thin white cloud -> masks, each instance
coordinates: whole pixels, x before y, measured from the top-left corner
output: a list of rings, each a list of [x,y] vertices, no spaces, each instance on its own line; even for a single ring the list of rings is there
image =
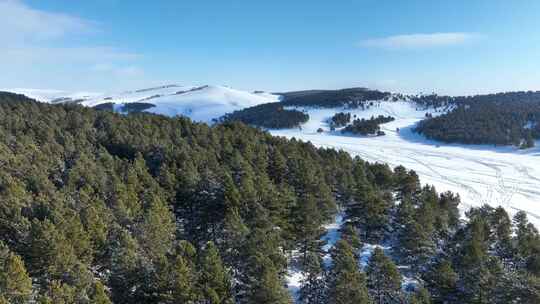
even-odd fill
[[[475,33],[459,32],[450,32],[446,33],[420,33],[400,35],[364,40],[359,45],[363,47],[369,47],[389,49],[422,49],[439,47],[459,45],[472,41],[480,37],[480,35]]]
[[[124,79],[135,80],[144,77],[144,72],[137,64],[140,54],[117,47],[91,43],[94,37],[104,31],[97,22],[60,12],[43,10],[32,7],[22,0],[0,0],[0,36],[4,43],[0,48],[0,64],[4,72],[0,77],[0,83],[11,86],[17,86],[21,87],[50,85],[63,88],[71,83],[84,83],[91,86],[93,82],[99,86],[114,82],[121,86]],[[79,42],[86,41],[85,45]]]
[[[43,11],[31,8],[19,0],[0,0],[0,36],[4,41],[29,43],[29,42],[49,40],[62,38],[69,34],[77,33],[92,32],[97,30],[96,23],[66,14]]]

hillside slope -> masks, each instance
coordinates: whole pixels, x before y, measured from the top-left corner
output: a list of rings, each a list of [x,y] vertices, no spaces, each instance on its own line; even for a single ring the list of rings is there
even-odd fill
[[[209,123],[227,113],[265,103],[275,102],[279,100],[279,96],[262,92],[258,93],[252,93],[221,86],[194,86],[167,85],[163,86],[116,93],[72,93],[64,91],[50,90],[17,89],[7,90],[16,93],[22,94],[39,101],[50,103],[77,103],[91,107],[99,107],[105,109],[113,109],[119,112],[142,111],[171,116],[183,115],[189,117],[194,121],[205,122]]]
[[[424,108],[407,101],[389,102],[381,100],[368,109],[324,108],[294,108],[307,114],[311,118],[299,128],[269,130],[274,135],[310,142],[319,147],[327,147],[342,150],[371,161],[385,163],[391,166],[403,165],[416,171],[422,182],[432,184],[442,191],[449,190],[459,193],[463,202],[462,207],[463,212],[474,206],[485,204],[505,207],[512,214],[522,210],[527,212],[536,226],[540,228],[540,208],[537,203],[540,199],[540,179],[535,177],[540,175],[540,148],[520,150],[516,147],[506,146],[449,144],[426,139],[413,131],[419,122],[425,119],[427,114],[436,118],[447,112],[446,108]],[[386,135],[377,137],[342,134],[341,127],[332,132],[329,120],[337,112],[346,112],[357,118],[367,119],[381,115],[395,117],[394,121],[381,125],[381,129]]]

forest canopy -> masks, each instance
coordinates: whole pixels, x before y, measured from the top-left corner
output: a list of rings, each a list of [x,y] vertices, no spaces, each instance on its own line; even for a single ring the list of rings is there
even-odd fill
[[[443,115],[426,119],[417,125],[416,131],[424,135],[428,138],[452,143],[479,144],[512,145],[527,148],[534,146],[534,139],[540,139],[540,92],[515,92],[465,97],[426,97],[417,101],[433,106],[452,105],[454,109]]]
[[[311,144],[277,137],[237,122],[210,126],[193,122],[186,118],[137,113],[125,115],[73,105],[52,105],[39,103],[20,95],[0,92],[0,303],[284,303],[291,303],[292,299],[286,287],[285,275],[292,264],[297,265],[304,276],[298,294],[300,303],[538,303],[540,299],[540,241],[537,230],[520,211],[512,220],[504,209],[485,206],[470,210],[463,221],[459,213],[460,196],[449,192],[439,193],[431,186],[421,186],[417,174],[402,167],[391,168],[384,164],[368,163],[341,151],[317,148]],[[345,216],[341,239],[331,251],[333,264],[323,263],[323,225],[331,221],[338,212]],[[366,267],[358,267],[358,253],[364,244],[392,244],[389,250],[375,250]],[[401,285],[404,275],[418,282],[411,290],[404,290]]]

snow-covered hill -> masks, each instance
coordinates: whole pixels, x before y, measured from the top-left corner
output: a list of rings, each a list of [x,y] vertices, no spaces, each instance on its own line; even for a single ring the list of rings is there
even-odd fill
[[[28,96],[39,101],[51,103],[74,102],[90,107],[110,103],[114,104],[115,109],[121,111],[124,104],[135,103],[142,103],[154,105],[144,111],[171,116],[182,115],[187,116],[196,121],[209,122],[226,114],[234,111],[264,103],[275,102],[279,100],[279,96],[262,92],[252,93],[221,86],[193,86],[168,85],[118,93],[90,93],[86,92],[72,93],[64,91],[52,90],[18,89],[5,90]]]
[[[417,172],[422,183],[434,184],[439,192],[450,190],[459,193],[462,199],[462,211],[466,210],[470,207],[485,204],[505,207],[511,215],[520,210],[527,211],[531,222],[540,228],[540,148],[521,150],[514,147],[497,147],[486,145],[470,145],[448,144],[428,140],[412,131],[416,123],[425,118],[427,112],[436,115],[441,114],[432,109],[420,109],[413,103],[406,101],[391,102],[382,100],[366,110],[300,108],[309,114],[310,120],[299,128],[283,130],[269,130],[274,135],[309,141],[320,147],[330,147],[343,150],[369,161],[387,163],[393,167],[402,165]],[[367,118],[380,115],[396,117],[394,121],[380,126],[387,135],[378,137],[365,137],[342,134],[339,130],[331,131],[327,120],[338,112],[349,112],[359,118]],[[322,133],[316,132],[320,128],[324,129]]]

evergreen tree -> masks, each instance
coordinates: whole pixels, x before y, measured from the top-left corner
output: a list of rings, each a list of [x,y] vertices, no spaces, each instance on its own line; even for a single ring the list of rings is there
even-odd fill
[[[227,270],[223,265],[216,246],[212,242],[208,242],[205,247],[200,262],[200,274],[199,283],[204,299],[203,303],[214,304],[223,304],[232,303],[231,284],[230,278]]]
[[[305,199],[301,199],[293,212],[293,220],[294,234],[297,240],[297,247],[299,250],[301,257],[301,263],[302,267],[306,266],[309,253],[314,253],[319,251],[322,244],[321,237],[323,233],[322,224],[322,217],[318,209],[316,201],[310,194]]]
[[[178,254],[173,262],[171,271],[172,275],[172,280],[171,284],[172,296],[171,303],[194,303],[201,297],[196,283],[197,279],[193,263],[188,262],[189,257]]]
[[[347,222],[345,223],[344,223],[340,231],[341,235],[341,239],[345,240],[348,244],[350,244],[353,249],[353,252],[358,252],[360,251],[362,247],[362,243],[358,236],[358,232],[356,228],[351,223]]]
[[[424,273],[423,279],[424,279],[430,291],[435,303],[447,303],[445,302],[453,303],[456,299],[458,292],[457,286],[459,277],[457,273],[454,271],[450,262],[446,260],[441,260],[432,265],[428,271]]]
[[[73,287],[55,280],[55,281],[50,282],[46,295],[43,297],[42,301],[43,303],[66,304],[71,304],[76,303],[76,291]]]
[[[281,237],[279,230],[274,228],[267,215],[258,206],[252,210],[252,227],[242,251],[242,261],[239,266],[239,285],[236,289],[236,299],[238,303],[290,303],[290,298],[285,286],[282,274],[283,274],[287,263],[282,250],[278,249],[283,246],[284,242]]]
[[[242,247],[249,232],[249,229],[244,222],[240,213],[243,208],[240,195],[230,176],[226,175],[224,182],[224,195],[225,213],[222,236],[221,237],[222,241],[220,245],[223,257],[223,261],[230,266],[235,265],[239,262],[241,247]]]
[[[112,290],[112,299],[114,303],[130,303],[137,302],[140,297],[140,290],[139,285],[144,281],[145,275],[141,268],[144,263],[139,245],[135,239],[125,230],[116,231],[117,236],[116,245],[112,249],[110,264],[111,272],[109,284]]]
[[[440,209],[445,210],[448,221],[448,228],[452,229],[453,231],[457,230],[459,224],[460,218],[460,212],[458,206],[460,205],[461,201],[459,194],[455,194],[449,191],[440,194],[439,203]]]
[[[301,283],[301,287],[298,293],[298,300],[300,303],[311,304],[320,304],[325,303],[326,298],[325,274],[323,269],[322,260],[318,254],[312,252],[308,253],[302,272],[304,277]]]
[[[514,216],[513,220],[515,228],[515,250],[516,262],[519,266],[524,267],[527,263],[528,258],[535,255],[535,249],[538,245],[539,241],[538,230],[528,221],[526,213],[521,211]]]
[[[420,288],[420,289],[416,291],[410,296],[409,303],[412,304],[430,304],[432,303],[430,294],[429,293],[426,288]]]
[[[173,216],[165,204],[156,198],[145,212],[142,222],[137,225],[137,235],[142,248],[151,259],[158,259],[162,258],[171,250],[176,228]]]
[[[328,298],[327,303],[348,304],[348,303],[353,304],[371,303],[366,284],[365,274],[359,270],[357,262],[351,246],[345,240],[338,240],[332,253],[332,267],[330,271]]]
[[[249,295],[249,303],[274,304],[290,304],[292,302],[288,293],[283,287],[282,280],[274,264],[268,257],[262,255],[255,257],[255,261],[259,266],[260,275],[258,273],[258,278],[253,282],[252,291]]]
[[[494,211],[491,217],[491,224],[493,228],[492,236],[494,245],[493,246],[494,250],[496,254],[503,262],[508,263],[513,256],[512,247],[512,224],[510,219],[508,215],[505,210],[501,207],[497,207]]]
[[[391,303],[401,297],[401,276],[396,266],[389,257],[385,255],[382,249],[376,248],[373,252],[368,264],[367,269],[368,287],[375,302],[379,304],[387,303]]]
[[[389,222],[389,202],[382,198],[381,195],[374,190],[369,186],[358,187],[356,192],[354,201],[347,205],[346,212],[347,217],[352,223],[356,225],[362,234],[363,238],[362,240],[371,241],[377,241],[381,240]]]
[[[91,296],[91,300],[93,304],[112,304],[105,290],[105,288],[101,282],[97,281],[94,285],[94,289],[92,294]]]
[[[490,303],[490,296],[493,292],[498,278],[497,277],[500,273],[500,266],[496,260],[488,255],[487,250],[487,242],[488,238],[487,231],[487,225],[484,219],[473,217],[467,228],[470,236],[464,242],[461,246],[461,251],[458,272],[460,273],[461,285],[465,287],[462,293],[462,300],[474,303]]]
[[[17,255],[12,252],[4,245],[0,241],[0,296],[5,302],[14,304],[25,303],[29,300],[32,292],[32,282],[26,270],[22,259]]]

